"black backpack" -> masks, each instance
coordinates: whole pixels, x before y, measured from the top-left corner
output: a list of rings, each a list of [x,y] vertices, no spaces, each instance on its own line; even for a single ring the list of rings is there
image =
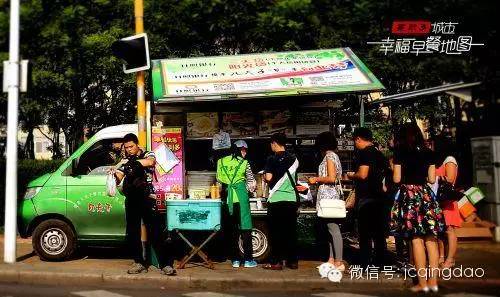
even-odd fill
[[[146,171],[140,162],[134,159],[130,159],[124,166],[125,178],[123,184],[123,190],[124,194],[128,197],[139,196],[145,197],[149,195],[149,187],[148,187]]]

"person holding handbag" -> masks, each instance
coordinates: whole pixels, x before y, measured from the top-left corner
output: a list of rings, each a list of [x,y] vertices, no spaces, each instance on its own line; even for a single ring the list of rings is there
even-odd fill
[[[360,252],[361,256],[361,264],[364,268],[371,264],[381,267],[385,264],[385,256],[387,248],[386,241],[387,219],[389,212],[386,208],[386,195],[383,190],[383,182],[386,172],[389,167],[388,161],[380,151],[374,146],[372,132],[366,127],[356,128],[353,134],[353,138],[357,153],[354,164],[355,172],[348,172],[347,177],[355,182],[356,200],[355,209],[357,213]]]
[[[339,158],[335,151],[337,148],[337,140],[335,136],[332,132],[323,132],[317,136],[315,144],[320,153],[323,158],[318,169],[318,177],[310,177],[308,181],[311,184],[318,184],[318,188],[316,202],[316,208],[320,213],[322,204],[330,199],[343,200],[342,189],[340,183],[342,172],[341,163]],[[343,241],[340,228],[340,222],[343,218],[331,218],[319,217],[319,227],[323,230],[325,226],[328,231],[329,255],[328,263],[332,264],[340,271],[345,271],[345,266],[343,260]]]
[[[454,188],[458,173],[458,162],[453,156],[453,146],[451,140],[443,136],[435,138],[434,145],[434,149],[437,156],[437,164],[441,164],[436,170],[436,182],[433,190],[439,198],[439,203],[443,213],[446,226],[446,240],[443,240],[442,237],[438,238],[439,252],[439,264],[441,268],[451,268],[455,266],[455,259],[458,242],[455,229],[460,228],[463,222],[458,207],[457,199],[461,198],[461,194],[456,192]],[[447,251],[445,254],[445,241],[447,244]]]

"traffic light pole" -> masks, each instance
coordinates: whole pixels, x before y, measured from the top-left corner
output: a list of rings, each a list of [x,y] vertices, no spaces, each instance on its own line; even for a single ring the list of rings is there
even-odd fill
[[[145,75],[144,71],[139,71],[136,76],[137,96],[137,111],[138,129],[138,133],[139,147],[146,148],[147,137],[146,136],[146,113],[145,90]],[[144,16],[143,0],[134,0],[134,6],[135,28],[136,34],[144,33],[144,23],[143,14]],[[147,240],[147,233],[144,223],[141,226],[141,240],[143,243],[143,247],[145,247],[145,243]]]
[[[146,114],[145,91],[145,75],[144,71],[139,71],[136,76],[137,92],[137,109],[138,131],[139,146],[146,148]],[[143,6],[143,0],[134,0],[135,29],[136,34],[144,33],[144,26],[143,15],[144,11]]]
[[[17,152],[18,112],[19,86],[19,0],[10,0],[10,26],[9,49],[9,60],[7,72],[8,86],[8,109],[7,132],[6,166],[5,209],[4,249],[4,263],[16,263],[16,257],[17,213]]]

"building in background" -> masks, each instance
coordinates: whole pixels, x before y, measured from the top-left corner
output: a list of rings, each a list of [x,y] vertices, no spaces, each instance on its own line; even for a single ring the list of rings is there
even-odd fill
[[[53,143],[54,133],[49,129],[47,125],[43,125],[38,127],[33,130],[33,136],[34,140],[33,142],[35,159],[40,160],[48,160],[52,159],[53,155],[53,149],[52,151]],[[59,135],[59,144],[62,157],[67,157],[69,150],[64,133],[61,131]],[[0,155],[5,156],[6,135],[6,127],[0,127]],[[20,148],[24,148],[28,136],[28,132],[22,131],[20,128],[18,131],[18,144]]]

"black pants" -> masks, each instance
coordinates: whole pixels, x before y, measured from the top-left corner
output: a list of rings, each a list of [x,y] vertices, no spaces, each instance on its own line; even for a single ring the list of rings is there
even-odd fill
[[[144,264],[147,268],[148,264],[146,260],[143,256],[143,249],[141,239],[141,218],[146,227],[148,242],[155,252],[160,268],[173,265],[173,257],[167,255],[167,246],[164,231],[165,222],[164,215],[158,213],[153,209],[156,202],[154,199],[133,197],[127,197],[125,202],[126,222],[126,228],[128,248],[134,262]]]
[[[249,261],[253,260],[253,250],[252,241],[251,230],[240,230],[240,207],[239,203],[233,203],[233,215],[230,215],[229,210],[227,204],[225,204],[224,211],[224,220],[225,224],[224,229],[225,244],[229,247],[229,256],[232,261],[238,260],[239,261]],[[241,235],[243,251],[243,259],[241,259],[239,245],[239,241]]]
[[[271,253],[270,264],[281,264],[284,259],[289,263],[297,263],[298,260],[297,255],[297,202],[275,202],[268,204],[267,217],[268,220],[269,234],[271,246]]]
[[[385,264],[385,256],[387,247],[386,242],[386,228],[385,224],[387,223],[385,211],[386,209],[381,198],[377,200],[361,203],[358,208],[358,227],[361,265],[366,266],[372,264],[381,267]]]

